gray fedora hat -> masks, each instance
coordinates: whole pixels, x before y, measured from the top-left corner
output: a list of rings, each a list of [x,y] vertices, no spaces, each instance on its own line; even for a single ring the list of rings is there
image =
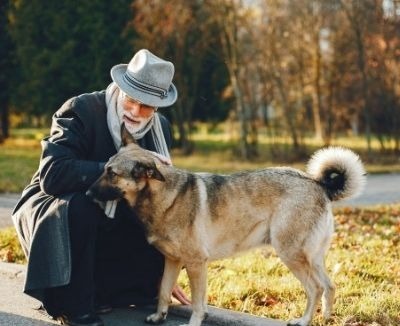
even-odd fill
[[[130,97],[144,104],[155,107],[166,107],[172,105],[177,99],[177,90],[172,81],[174,74],[174,65],[170,62],[162,59],[156,56],[146,49],[142,49],[137,52],[129,63],[116,65],[111,68],[111,76],[113,81],[117,84],[120,89]]]

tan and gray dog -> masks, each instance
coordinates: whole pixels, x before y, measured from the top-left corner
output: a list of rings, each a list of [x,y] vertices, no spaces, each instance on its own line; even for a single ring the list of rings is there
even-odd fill
[[[341,148],[327,148],[316,152],[310,160],[307,173],[291,168],[281,167],[224,175],[188,172],[163,164],[150,152],[142,149],[123,131],[124,147],[106,163],[104,174],[90,187],[87,194],[99,201],[125,199],[145,226],[148,241],[165,255],[165,267],[160,290],[157,312],[147,317],[147,323],[160,323],[166,318],[172,290],[182,266],[186,268],[191,286],[193,311],[188,326],[200,326],[205,315],[207,307],[206,300],[207,262],[231,256],[241,251],[266,245],[272,245],[277,254],[303,285],[307,295],[307,304],[304,315],[300,318],[289,321],[288,325],[309,325],[321,296],[323,303],[323,316],[329,319],[334,299],[334,286],[327,275],[324,263],[324,256],[329,246],[334,227],[334,221],[331,209],[331,202],[360,194],[365,183],[365,172],[359,157],[350,150]]]

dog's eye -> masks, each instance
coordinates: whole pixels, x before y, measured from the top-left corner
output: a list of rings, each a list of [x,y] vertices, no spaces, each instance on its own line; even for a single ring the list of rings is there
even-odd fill
[[[110,168],[108,168],[107,173],[110,178],[114,178],[117,177],[117,173],[116,173]]]

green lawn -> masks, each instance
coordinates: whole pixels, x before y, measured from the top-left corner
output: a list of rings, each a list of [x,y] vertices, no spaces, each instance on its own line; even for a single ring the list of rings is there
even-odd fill
[[[297,168],[304,169],[310,155],[323,145],[310,138],[304,140],[307,155],[303,159],[295,158],[288,139],[282,137],[268,138],[260,135],[259,144],[259,157],[250,162],[243,160],[235,155],[235,143],[225,134],[206,134],[203,130],[191,136],[195,144],[195,152],[189,156],[182,155],[179,150],[173,150],[172,156],[174,165],[178,167],[194,171],[204,171],[222,173],[228,173],[243,170],[247,170],[280,165],[289,165]],[[40,155],[40,139],[46,135],[47,131],[43,129],[13,129],[11,138],[0,144],[0,192],[20,192],[29,181],[37,168]],[[399,157],[393,154],[380,152],[377,141],[373,141],[373,155],[367,160],[365,142],[362,138],[348,137],[335,139],[333,145],[345,146],[351,148],[360,154],[366,166],[366,170],[370,173],[400,172],[400,162]]]
[[[38,166],[40,155],[40,149],[39,140],[13,139],[8,141],[4,144],[0,145],[0,192],[21,192],[25,185],[27,185]]]

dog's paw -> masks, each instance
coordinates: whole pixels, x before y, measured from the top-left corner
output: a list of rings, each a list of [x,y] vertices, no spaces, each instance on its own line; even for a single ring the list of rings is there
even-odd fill
[[[152,314],[146,317],[145,322],[149,324],[160,324],[164,322],[166,318],[167,314],[166,312],[164,313],[160,313],[162,314],[156,313]]]
[[[297,318],[299,319],[294,319],[289,321],[287,324],[287,326],[306,326],[309,324],[302,319],[303,318]]]

